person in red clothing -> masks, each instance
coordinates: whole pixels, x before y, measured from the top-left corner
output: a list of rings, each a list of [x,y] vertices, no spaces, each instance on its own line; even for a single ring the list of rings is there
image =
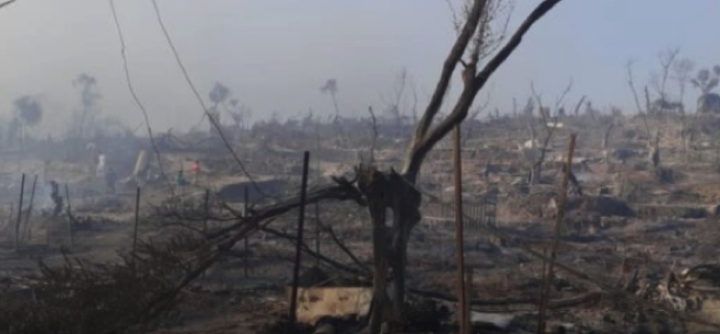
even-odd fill
[[[193,184],[197,184],[199,178],[200,170],[200,165],[198,160],[194,160],[194,161],[191,166],[190,170],[192,174],[193,180]]]

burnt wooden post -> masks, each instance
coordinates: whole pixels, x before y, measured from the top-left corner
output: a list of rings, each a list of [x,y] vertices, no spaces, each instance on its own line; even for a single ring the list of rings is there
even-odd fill
[[[19,249],[19,238],[20,228],[22,216],[22,212],[24,192],[24,187],[26,175],[23,172],[21,179],[21,186],[19,200],[17,219],[15,227],[15,237],[14,244],[16,253]]]
[[[141,193],[141,189],[139,186],[136,188],[135,209],[133,235],[132,251],[133,265],[134,266],[136,254],[137,244],[138,229],[139,219],[139,210]]]
[[[67,204],[66,202],[66,208],[68,219],[68,231],[69,235],[70,249],[72,249],[74,244],[73,235],[73,230],[72,221],[73,219],[71,209],[71,203],[68,185],[66,183],[64,186]]]
[[[25,227],[27,239],[30,240],[32,236],[31,231],[30,224],[30,220],[33,208],[35,193],[38,177],[37,173],[34,177],[31,189],[31,194],[29,202],[28,211],[26,216],[25,217]]]
[[[244,277],[248,278],[249,254],[249,246],[248,237],[247,234],[244,238],[244,250],[243,259]],[[249,216],[249,196],[248,189],[247,185],[244,189],[244,208],[243,215],[246,220]]]
[[[456,238],[457,272],[458,292],[457,290],[458,302],[458,323],[459,329],[458,333],[463,334],[467,334],[468,332],[466,327],[468,319],[466,309],[465,273],[464,254],[463,216],[462,193],[462,180],[461,175],[462,171],[461,164],[461,140],[460,126],[456,125],[454,132],[454,150],[453,154],[454,166],[454,181]]]
[[[292,286],[289,315],[291,324],[296,322],[296,316],[298,285],[301,256],[301,251],[303,240],[303,232],[305,208],[307,182],[309,158],[310,154],[309,151],[305,151],[304,154],[300,201],[296,247],[295,261],[294,265]]]
[[[545,319],[547,304],[552,284],[554,267],[560,235],[566,207],[567,197],[567,191],[569,180],[569,176],[571,172],[573,155],[576,141],[576,134],[572,133],[570,136],[567,159],[559,196],[558,207],[558,212],[554,228],[554,238],[552,242],[550,253],[550,260],[547,266],[547,272],[543,269],[543,282],[539,306],[537,334],[544,334],[546,325]]]

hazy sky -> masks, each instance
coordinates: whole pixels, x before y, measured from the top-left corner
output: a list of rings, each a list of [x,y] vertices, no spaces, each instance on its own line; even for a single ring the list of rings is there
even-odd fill
[[[455,36],[447,3],[443,0],[252,0],[158,0],[170,32],[195,82],[206,96],[215,80],[226,84],[240,101],[254,110],[254,118],[268,118],[275,111],[282,118],[305,114],[309,108],[326,115],[332,111],[331,101],[318,90],[327,78],[337,78],[339,88],[338,97],[342,115],[364,115],[368,104],[382,110],[383,96],[389,96],[398,73],[405,67],[416,85],[421,105],[433,88],[443,60]],[[704,66],[720,63],[720,44],[716,37],[720,0],[566,0],[535,26],[515,53],[490,82],[491,104],[507,112],[516,96],[521,104],[528,96],[530,79],[549,101],[559,94],[572,76],[575,85],[568,98],[568,106],[585,94],[599,107],[616,105],[633,112],[632,99],[625,82],[624,65],[628,59],[636,60],[636,82],[643,85],[657,64],[657,53],[669,47],[680,47],[683,55]],[[13,99],[26,94],[39,96],[47,111],[43,126],[67,125],[70,113],[79,106],[79,91],[71,85],[73,78],[84,71],[96,77],[103,96],[103,114],[116,116],[134,127],[141,124],[141,115],[132,102],[124,82],[118,40],[107,0],[20,0],[0,11],[0,115],[11,115]],[[153,127],[162,130],[169,128],[186,129],[199,121],[202,113],[180,74],[155,19],[150,0],[116,0],[116,4],[125,33],[129,61],[137,91],[148,108]],[[512,22],[516,23],[539,1],[517,0]],[[688,106],[694,108],[695,89],[688,88]],[[487,98],[487,89],[479,98]]]

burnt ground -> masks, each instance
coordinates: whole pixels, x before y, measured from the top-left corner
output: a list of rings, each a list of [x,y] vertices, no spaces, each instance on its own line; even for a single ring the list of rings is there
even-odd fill
[[[572,193],[560,240],[548,318],[550,329],[572,333],[684,333],[713,328],[706,323],[720,323],[716,308],[719,277],[714,276],[720,238],[715,225],[720,189],[720,174],[712,134],[696,139],[694,146],[684,147],[676,136],[680,121],[671,117],[650,120],[653,127],[665,129],[661,138],[662,170],[650,166],[640,120],[626,117],[613,120],[619,123],[609,149],[599,147],[601,129],[588,117],[568,117],[554,136],[539,185],[525,182],[532,149],[523,148],[524,120],[510,118],[470,123],[464,145],[465,254],[467,267],[473,271],[472,297],[478,333],[534,333],[544,264],[535,254],[549,254],[556,212],[552,204],[559,191],[561,165],[570,132],[579,133],[574,170],[584,194]],[[81,152],[50,153],[31,150],[3,166],[0,253],[0,276],[5,294],[31,296],[40,277],[39,260],[51,267],[63,265],[66,256],[97,264],[119,263],[132,250],[135,184],[119,184],[117,193],[111,194],[83,161],[92,159]],[[297,210],[290,210],[267,225],[272,231],[258,231],[236,245],[199,277],[182,290],[170,313],[146,330],[155,333],[261,333],[287,314],[286,287],[291,278],[294,255],[293,241],[282,236],[296,233]],[[181,169],[187,172],[196,158],[203,169],[196,183],[175,189],[176,197],[171,196],[167,183],[158,177],[143,185],[138,236],[142,242],[161,242],[182,231],[202,236],[205,188],[211,192],[207,232],[233,225],[228,206],[242,212],[242,194],[247,187],[254,209],[269,205],[274,199],[262,199],[221,145],[211,139],[198,146],[187,145],[188,139],[162,148],[166,172],[173,176]],[[312,151],[310,188],[330,183],[329,175],[351,175],[360,155],[368,155],[367,131],[357,128],[339,141],[331,125],[303,128],[296,124],[280,124],[273,128],[237,133],[236,148],[261,188],[278,199],[297,195],[303,149]],[[418,185],[424,195],[422,223],[413,230],[409,249],[408,272],[409,302],[418,306],[430,301],[452,313],[456,281],[454,225],[452,207],[452,165],[448,142],[443,142],[430,154]],[[305,243],[331,261],[319,260],[307,253],[303,254],[303,272],[314,266],[350,282],[368,282],[368,275],[351,271],[373,267],[368,211],[352,201],[327,201],[307,208]],[[22,224],[20,250],[13,249],[20,173],[41,175],[29,225]],[[119,152],[108,161],[115,164],[121,179],[130,176],[137,151],[147,148],[142,140],[105,140],[106,151]],[[381,136],[375,156],[380,169],[400,166],[410,125],[395,136]],[[72,216],[51,217],[46,182],[53,179],[69,186]],[[361,263],[356,263],[336,244],[328,231],[321,229],[318,237],[317,219],[331,228],[338,239]],[[453,314],[441,319],[439,311],[431,315],[444,323],[440,332],[452,331]],[[630,158],[617,159],[615,152],[631,150]],[[152,173],[159,174],[156,164],[150,163]],[[294,140],[285,137],[305,133]]]

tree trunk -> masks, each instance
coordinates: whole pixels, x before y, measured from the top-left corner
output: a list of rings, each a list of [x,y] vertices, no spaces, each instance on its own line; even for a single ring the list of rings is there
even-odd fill
[[[393,171],[382,173],[370,167],[363,170],[358,184],[368,200],[368,206],[372,220],[373,228],[374,273],[373,278],[373,300],[370,321],[370,333],[379,333],[381,327],[384,322],[388,322],[392,325],[400,324],[404,321],[405,307],[407,249],[410,231],[420,220],[419,208],[421,201],[421,194],[405,178]],[[391,275],[393,286],[391,297],[387,295],[388,279]],[[389,209],[392,213],[392,221],[390,226],[387,225],[387,213]]]

